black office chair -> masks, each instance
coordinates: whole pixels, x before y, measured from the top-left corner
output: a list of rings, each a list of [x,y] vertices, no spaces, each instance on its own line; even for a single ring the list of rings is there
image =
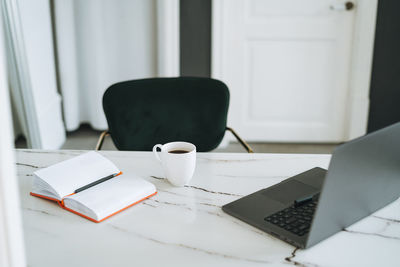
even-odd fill
[[[223,138],[226,130],[230,131],[250,154],[254,150],[231,128],[226,126],[229,103],[229,90],[223,82],[208,78],[180,77],[178,78],[156,78],[136,80],[121,82],[110,86],[103,95],[103,107],[108,124],[109,130],[102,133],[97,143],[96,150],[100,150],[106,136],[110,135],[116,147],[121,150],[151,151],[154,145],[159,143],[163,144],[172,141],[185,141],[195,144],[199,152],[211,151],[219,145]]]

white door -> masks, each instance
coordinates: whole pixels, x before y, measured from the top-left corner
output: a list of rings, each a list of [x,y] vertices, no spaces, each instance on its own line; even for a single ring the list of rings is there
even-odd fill
[[[345,0],[214,0],[213,9],[213,76],[224,81],[230,89],[231,95],[228,124],[237,130],[246,140],[253,141],[302,142],[340,142],[346,138],[346,109],[348,104],[349,80],[355,13],[358,1],[352,0],[353,6],[347,2],[347,9]]]

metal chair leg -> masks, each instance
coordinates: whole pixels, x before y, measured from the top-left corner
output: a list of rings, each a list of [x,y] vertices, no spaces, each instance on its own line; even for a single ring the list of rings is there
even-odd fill
[[[101,150],[104,140],[106,136],[107,136],[111,134],[107,131],[103,131],[100,136],[99,138],[95,149],[96,151]]]
[[[248,145],[246,141],[245,141],[230,127],[226,127],[226,130],[230,131],[236,138],[241,145],[246,149],[248,153],[254,153],[253,149]]]

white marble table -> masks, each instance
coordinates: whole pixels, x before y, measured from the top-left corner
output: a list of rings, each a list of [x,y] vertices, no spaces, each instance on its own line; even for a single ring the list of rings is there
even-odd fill
[[[400,266],[400,199],[339,233],[307,250],[298,250],[282,241],[236,219],[226,214],[221,210],[221,206],[240,197],[279,182],[288,177],[316,166],[327,168],[330,159],[329,155],[272,154],[246,154],[198,153],[195,176],[188,186],[181,188],[172,187],[163,177],[161,168],[150,152],[126,152],[110,151],[101,153],[111,160],[126,174],[134,173],[155,184],[158,190],[157,195],[120,213],[101,223],[97,224],[59,208],[55,203],[30,196],[32,173],[36,170],[77,155],[84,151],[55,151],[17,150],[17,168],[19,178],[28,266],[32,267],[91,266],[284,266],[292,265],[303,266]]]

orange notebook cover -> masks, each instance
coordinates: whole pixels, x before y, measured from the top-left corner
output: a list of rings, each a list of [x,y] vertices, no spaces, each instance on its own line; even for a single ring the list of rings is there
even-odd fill
[[[98,223],[142,201],[156,194],[156,189],[153,184],[133,175],[121,175],[122,173],[112,162],[97,152],[88,152],[73,158],[39,170],[35,172],[31,194],[33,196],[39,197],[57,202],[62,208],[92,221]]]
[[[99,223],[110,217],[127,209],[140,202],[157,194],[157,192],[156,192],[125,207],[119,210],[118,210],[104,218],[100,220],[96,220],[87,216],[83,214],[66,207],[65,206],[63,202],[56,199],[45,196],[30,192],[30,195],[46,199],[57,202],[58,203],[60,207],[73,213],[83,217],[87,219],[96,223]]]

